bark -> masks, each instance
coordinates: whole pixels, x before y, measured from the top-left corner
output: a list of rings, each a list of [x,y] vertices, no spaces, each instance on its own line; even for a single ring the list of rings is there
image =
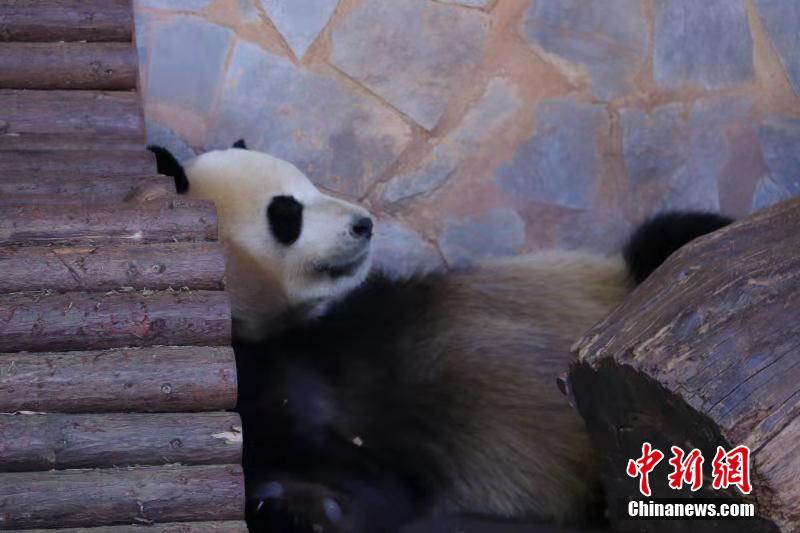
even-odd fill
[[[60,191],[60,187],[64,187],[68,190],[74,190],[70,182],[74,179],[104,178],[91,180],[101,187],[104,179],[115,177],[150,176],[156,174],[156,163],[154,154],[146,150],[127,151],[86,151],[74,150],[64,151],[26,150],[24,151],[0,151],[0,186],[3,192],[14,192],[7,183],[16,183],[21,186],[27,183],[33,192],[43,195]],[[25,190],[15,189],[19,194]]]
[[[11,413],[19,411],[66,413],[160,412],[232,410],[236,403],[236,368],[233,350],[228,347],[159,347],[149,348],[130,348],[100,351],[51,353],[16,353],[0,355],[0,412]]]
[[[212,242],[197,243],[130,244],[99,246],[40,246],[0,248],[0,293],[48,290],[61,292],[72,291],[102,291],[140,289],[160,290],[188,288],[194,290],[220,290],[224,287],[225,265],[221,244]]]
[[[17,472],[80,468],[106,468],[128,466],[162,465],[173,463],[188,465],[235,464],[241,462],[241,422],[238,415],[233,413],[125,414],[109,414],[69,415],[62,414],[0,415],[0,472]]]
[[[0,529],[11,528],[84,527],[123,524],[146,524],[164,522],[241,520],[243,516],[244,488],[242,472],[240,466],[173,466],[16,473],[0,474]]]
[[[711,468],[717,445],[728,450],[743,443],[751,448],[751,476],[754,491],[746,499],[757,501],[761,522],[747,522],[750,531],[773,531],[776,525],[789,532],[800,522],[800,485],[796,481],[800,466],[800,398],[796,392],[800,376],[800,234],[800,200],[794,200],[776,206],[691,243],[675,254],[628,298],[626,302],[577,343],[579,361],[571,370],[571,390],[600,456],[609,501],[616,502],[639,496],[637,481],[625,475],[627,460],[639,457],[644,440],[668,455],[651,476],[654,497],[745,497],[737,490],[711,491]],[[705,455],[704,489],[696,493],[669,490],[666,480],[671,445],[700,449]],[[685,526],[677,522],[662,521],[649,524],[648,531],[676,531]],[[725,527],[726,523],[692,522],[692,527]],[[620,522],[619,526],[643,527],[643,522]]]
[[[133,291],[135,292],[42,294],[38,293],[11,293],[0,296],[0,352],[80,350],[89,350],[131,346],[177,345],[214,346],[228,345],[231,339],[230,305],[227,294],[221,291]]]
[[[7,205],[0,204],[0,245],[17,244],[80,243],[129,243],[134,244],[216,240],[218,235],[216,212],[212,201],[175,197],[155,200],[150,202],[89,205],[60,205],[56,208],[48,202],[39,204]]]
[[[133,43],[67,43],[63,42],[49,43],[0,43],[0,89],[26,89],[49,90],[59,89],[132,90],[136,88],[138,64],[136,50]]]
[[[0,93],[0,150],[143,150],[145,146],[144,128],[138,94],[134,92],[68,91],[34,91],[2,89]]]
[[[133,13],[130,0],[15,0],[10,2],[0,2],[0,41],[31,41],[42,42],[65,41],[83,41],[101,42],[108,41],[131,42],[133,34]]]

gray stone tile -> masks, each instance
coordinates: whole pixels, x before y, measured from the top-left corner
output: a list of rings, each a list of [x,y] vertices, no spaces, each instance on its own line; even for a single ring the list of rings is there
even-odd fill
[[[532,2],[523,19],[522,34],[525,39],[546,51],[574,63],[584,66],[589,76],[593,94],[599,99],[608,101],[626,90],[626,78],[637,72],[646,59],[648,47],[648,29],[642,0],[595,0],[588,2],[581,0],[537,0]]]
[[[261,21],[261,15],[253,2],[257,2],[257,0],[237,0],[237,6],[242,16],[242,20],[247,23],[253,23]]]
[[[600,214],[589,211],[574,212],[575,213],[569,222],[559,227],[557,232],[558,242],[558,248],[563,249],[588,251],[606,254],[618,252],[626,242],[631,233],[632,228],[619,211],[606,214]]]
[[[417,170],[396,176],[388,183],[383,195],[385,202],[392,203],[407,199],[422,193],[430,192],[441,186],[456,169],[464,158],[474,154],[488,136],[500,132],[506,121],[513,119],[523,102],[514,94],[503,79],[493,78],[489,83],[483,96],[465,116],[457,128],[440,142]]]
[[[795,191],[795,194],[800,194],[800,118],[776,116],[772,116],[765,121],[759,129],[759,137],[764,158],[775,181],[783,184]]]
[[[800,95],[800,3],[796,0],[756,0],[756,4],[767,32],[780,58],[793,85],[796,94]]]
[[[262,150],[292,162],[323,187],[359,197],[376,178],[380,176],[406,146],[410,138],[410,129],[406,123],[375,101],[355,93],[337,79],[310,72],[281,57],[266,52],[251,43],[239,42],[232,56],[218,113],[210,127],[209,147],[224,147],[239,138],[245,138],[251,147]]]
[[[180,136],[167,127],[156,121],[151,119],[146,119],[145,124],[147,140],[148,144],[153,144],[161,146],[168,149],[180,162],[185,162],[193,159],[196,155],[195,151],[188,146]]]
[[[748,96],[715,97],[698,100],[692,106],[686,136],[688,143],[686,165],[680,168],[672,177],[669,191],[662,201],[665,208],[674,208],[712,210],[719,210],[719,179],[725,171],[732,154],[728,136],[729,129],[736,125],[744,125],[750,122],[753,104],[752,98]]]
[[[754,192],[751,212],[756,212],[763,209],[792,197],[794,195],[782,185],[775,183],[771,176],[765,176],[757,182]]]
[[[763,155],[769,169],[769,175],[762,178],[757,184],[753,200],[753,210],[760,209],[795,196],[800,196],[800,119],[776,116],[768,119],[759,129],[759,137]]]
[[[699,85],[709,90],[718,89],[750,81],[754,75],[752,58],[753,44],[747,17],[745,0],[656,0],[654,48],[654,76],[657,83],[668,88],[676,88],[685,83]]]
[[[395,220],[388,218],[382,218],[377,221],[373,247],[373,268],[394,277],[404,278],[438,269],[442,266],[442,262],[433,245],[424,240],[421,235],[409,227]]]
[[[488,6],[491,2],[491,0],[437,0],[443,3],[457,4],[469,7],[477,7],[482,8]]]
[[[170,104],[205,115],[209,112],[217,85],[223,74],[225,58],[232,40],[233,32],[196,17],[180,15],[165,22],[153,21],[150,26],[152,48],[149,53],[149,64],[146,97],[147,103]]]
[[[144,7],[161,9],[173,11],[190,12],[195,12],[203,10],[211,4],[212,0],[134,0],[135,8]]]
[[[591,206],[601,171],[601,159],[598,153],[598,137],[609,128],[608,114],[602,105],[578,103],[571,99],[541,102],[537,111],[537,124],[535,134],[516,149],[512,161],[499,167],[495,173],[495,179],[503,191],[534,201],[553,204],[578,209],[586,209]]]
[[[396,176],[388,182],[383,195],[384,202],[394,203],[411,198],[420,194],[432,192],[443,184],[457,168],[458,160],[447,150],[437,147],[427,159],[423,167],[418,170]]]
[[[511,208],[497,208],[489,211],[482,216],[476,217],[448,220],[439,238],[439,246],[449,266],[460,266],[484,259],[516,255],[521,252],[525,243],[525,224],[521,217]]]
[[[650,115],[639,109],[624,109],[620,112],[623,129],[623,153],[628,176],[633,187],[641,187],[655,180],[668,179],[686,162],[688,145],[686,137],[687,126],[683,116],[682,105],[677,102],[656,108]]]
[[[664,191],[657,208],[666,209],[689,209],[718,210],[720,206],[718,182],[731,156],[731,149],[727,133],[735,125],[746,127],[750,119],[753,103],[751,97],[732,96],[728,97],[714,97],[698,100],[691,106],[688,119],[683,117],[682,109],[679,104],[669,104],[657,108],[649,115],[639,110],[628,109],[621,112],[624,159],[629,181],[635,193],[640,188],[654,183]]]
[[[361,5],[352,11],[333,31],[332,64],[382,97],[399,110],[427,129],[433,129],[452,98],[468,80],[479,60],[487,38],[488,18],[482,13],[426,0],[364,0]]]
[[[140,83],[145,83],[146,79],[146,75],[149,58],[149,37],[151,18],[149,13],[139,10],[134,10],[134,26],[140,78]]]
[[[272,21],[283,36],[293,51],[296,57],[302,58],[307,50],[313,43],[329,21],[338,3],[338,0],[261,0],[262,5]]]

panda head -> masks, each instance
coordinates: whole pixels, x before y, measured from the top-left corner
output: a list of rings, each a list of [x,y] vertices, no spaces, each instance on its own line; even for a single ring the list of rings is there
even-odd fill
[[[189,195],[214,201],[218,210],[220,237],[226,251],[228,291],[231,295],[234,317],[241,326],[254,331],[249,337],[258,336],[255,331],[263,331],[264,323],[293,308],[319,309],[320,305],[345,295],[363,282],[370,268],[373,223],[369,213],[364,208],[323,193],[294,165],[264,153],[238,148],[208,152],[197,157],[183,169],[174,160],[170,167],[160,149],[154,147],[160,171],[175,176],[179,191],[183,188]]]

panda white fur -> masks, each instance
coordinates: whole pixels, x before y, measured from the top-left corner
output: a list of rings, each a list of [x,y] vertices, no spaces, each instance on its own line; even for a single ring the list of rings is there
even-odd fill
[[[319,312],[329,302],[349,292],[363,282],[370,269],[370,241],[373,224],[366,209],[322,193],[292,164],[264,153],[242,149],[240,140],[234,148],[204,153],[183,167],[163,147],[150,147],[157,157],[159,172],[175,177],[178,192],[215,201],[218,212],[220,238],[226,253],[226,287],[230,295],[237,335],[243,338],[257,339],[269,334],[269,328],[278,326],[288,309],[305,313]]]
[[[319,194],[296,168],[262,154],[236,149],[204,155],[186,169],[191,191],[216,201],[232,268],[228,285],[256,292],[260,297],[233,309],[249,318],[258,315],[259,298],[269,307],[275,293],[287,295],[282,314],[289,317],[294,303],[328,296],[343,297],[318,318],[290,320],[259,342],[240,338],[236,344],[240,396],[238,409],[243,417],[248,520],[252,531],[392,531],[421,516],[454,511],[555,524],[582,523],[602,520],[603,502],[595,462],[582,421],[556,386],[556,379],[571,363],[570,346],[579,336],[621,302],[628,292],[682,244],[731,222],[717,215],[694,213],[661,215],[638,229],[621,255],[608,257],[578,252],[551,252],[491,262],[466,270],[393,281],[377,274],[364,282],[363,264],[318,292],[293,289],[293,264],[306,265],[341,257],[341,247],[353,254],[347,233],[351,219],[367,216],[361,209]],[[293,196],[304,205],[299,239],[287,244],[269,236],[267,210],[274,197]],[[314,224],[316,205],[334,205],[338,214]],[[181,176],[160,156],[160,170]],[[305,249],[292,247],[305,242],[315,243]]]

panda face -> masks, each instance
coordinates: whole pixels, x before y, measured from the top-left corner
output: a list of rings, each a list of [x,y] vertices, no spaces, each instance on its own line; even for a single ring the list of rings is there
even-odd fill
[[[294,302],[307,302],[341,296],[361,283],[366,276],[370,265],[372,220],[364,209],[315,190],[315,194],[307,194],[300,197],[283,194],[272,196],[266,209],[267,225],[278,255],[282,259],[287,292]]]
[[[287,292],[293,302],[300,303],[340,296],[362,282],[369,269],[372,231],[372,220],[364,209],[315,190],[296,191],[296,195],[287,194],[285,190],[269,198],[265,208],[266,227],[270,241],[266,248],[274,251],[275,259],[281,263]]]
[[[369,213],[361,207],[324,193],[317,189],[306,176],[290,163],[256,151],[236,149],[203,153],[185,168],[189,183],[188,195],[215,200],[218,213],[221,240],[225,246],[227,265],[227,284],[231,297],[234,315],[240,319],[260,314],[266,299],[273,307],[279,300],[289,306],[301,304],[315,305],[344,295],[359,285],[365,278],[370,268],[372,223]]]

